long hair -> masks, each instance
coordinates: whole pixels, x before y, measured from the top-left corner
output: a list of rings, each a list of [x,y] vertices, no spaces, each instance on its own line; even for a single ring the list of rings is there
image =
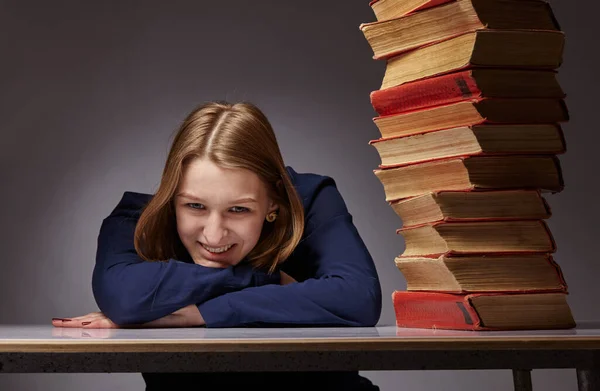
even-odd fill
[[[265,268],[273,272],[279,264],[289,257],[300,241],[304,228],[304,212],[302,203],[286,170],[274,132],[268,119],[255,105],[245,102],[233,104],[225,102],[210,102],[199,106],[186,117],[177,132],[166,161],[159,188],[142,212],[136,227],[134,241],[136,251],[141,258],[148,261],[163,261],[173,258],[180,259],[187,252],[177,233],[174,197],[187,165],[196,158],[207,158],[223,168],[243,168],[254,172],[267,186],[269,195],[279,207],[277,218],[274,223],[264,224],[258,243],[248,254],[248,262],[259,268]]]

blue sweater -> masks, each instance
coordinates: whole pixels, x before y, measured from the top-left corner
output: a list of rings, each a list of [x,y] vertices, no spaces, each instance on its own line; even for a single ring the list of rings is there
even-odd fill
[[[279,271],[270,275],[244,262],[229,268],[210,268],[195,264],[190,257],[164,262],[147,262],[140,259],[134,248],[134,231],[142,209],[151,199],[152,195],[130,192],[125,192],[119,204],[103,222],[99,234],[96,260],[92,282],[94,296],[100,310],[118,325],[139,324],[163,317],[189,304],[196,304],[208,327],[279,326],[374,326],[379,320],[381,309],[381,288],[372,258],[358,233],[345,204],[332,178],[314,174],[297,173],[289,166],[287,170],[303,203],[305,214],[305,229],[301,241],[291,256],[281,265],[281,269],[299,282],[281,286]]]

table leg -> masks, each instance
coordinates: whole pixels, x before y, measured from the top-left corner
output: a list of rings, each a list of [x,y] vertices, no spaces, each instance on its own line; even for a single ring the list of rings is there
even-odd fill
[[[581,391],[600,391],[600,369],[581,369],[579,368],[575,371],[577,372],[578,390]]]
[[[532,391],[531,369],[513,369],[513,373],[514,391]]]

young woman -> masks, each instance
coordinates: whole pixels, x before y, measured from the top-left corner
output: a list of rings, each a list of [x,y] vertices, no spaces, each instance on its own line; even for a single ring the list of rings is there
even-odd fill
[[[101,226],[92,283],[94,296],[101,311],[74,318],[53,319],[53,326],[93,328],[146,327],[369,326],[377,324],[381,309],[381,289],[373,260],[353,224],[352,219],[332,177],[299,173],[285,166],[271,125],[263,113],[252,104],[213,102],[199,107],[189,114],[178,131],[166,162],[159,188],[154,195],[127,192]],[[316,389],[370,390],[379,389],[353,371],[349,373],[192,374],[203,388],[259,385],[263,391],[270,385],[280,388],[290,381]],[[190,376],[183,374],[143,374],[148,390],[159,390]]]

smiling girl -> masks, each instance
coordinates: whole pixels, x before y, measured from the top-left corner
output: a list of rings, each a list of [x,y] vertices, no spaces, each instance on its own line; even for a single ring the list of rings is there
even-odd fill
[[[196,327],[375,326],[381,313],[381,288],[373,261],[332,178],[315,174],[297,172],[284,164],[272,127],[262,112],[250,103],[211,102],[200,106],[189,114],[177,132],[164,168],[159,188],[154,195],[127,192],[101,226],[92,284],[93,292],[100,311],[73,318],[55,318],[52,322],[55,327],[110,328],[127,327]],[[203,389],[259,385],[261,389],[279,388],[289,381],[315,389],[342,390],[374,390],[379,389],[357,373],[282,373],[276,374],[194,374],[195,380],[203,383]],[[189,374],[143,374],[149,391],[171,388]]]

